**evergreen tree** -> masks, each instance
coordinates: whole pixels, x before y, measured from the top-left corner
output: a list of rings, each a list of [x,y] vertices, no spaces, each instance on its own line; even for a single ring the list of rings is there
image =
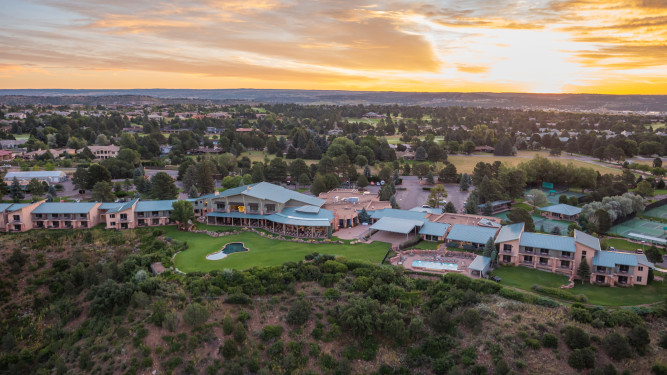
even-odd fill
[[[252,182],[255,183],[263,182],[265,180],[264,171],[264,164],[260,162],[256,162],[258,163],[254,163],[251,170]]]
[[[472,196],[470,196],[465,206],[465,213],[468,214],[477,214],[477,204],[475,198],[474,200]]]
[[[9,194],[9,185],[5,182],[4,177],[4,175],[0,175],[0,199],[6,195]]]
[[[88,185],[88,173],[86,169],[82,166],[78,165],[72,177],[72,182],[75,188],[79,190],[86,190]]]
[[[396,201],[395,196],[391,196],[391,198],[389,200],[391,205],[393,209],[400,209],[400,207]]]
[[[192,185],[188,191],[188,197],[191,198],[195,198],[199,197],[199,193],[198,190],[195,185]]]
[[[444,212],[449,213],[455,213],[457,212],[455,207],[453,203],[451,201],[447,202],[447,203],[444,208]]]
[[[174,183],[174,179],[164,172],[158,172],[150,180],[151,184],[151,188],[150,195],[152,199],[165,200],[176,199],[178,196],[178,190]]]
[[[371,178],[371,171],[369,165],[366,165],[364,168],[364,169],[363,173],[366,178],[369,179]]]
[[[483,256],[491,258],[493,251],[495,251],[495,244],[493,238],[489,238],[486,243],[483,249]]]
[[[435,182],[433,173],[430,170],[426,176],[426,180],[428,184],[434,184]]]
[[[468,175],[464,173],[461,178],[459,183],[460,187],[460,191],[468,191],[469,189]]]
[[[577,275],[582,281],[583,285],[584,281],[589,280],[591,272],[590,267],[585,257],[584,259],[582,259],[577,269]]]
[[[196,165],[192,164],[187,167],[182,177],[182,182],[184,191],[190,191],[192,187],[196,188],[197,182],[197,169]]]
[[[420,146],[416,149],[415,154],[415,160],[418,161],[424,161],[426,158],[426,150],[421,146]]]
[[[33,199],[37,197],[40,197],[43,193],[44,195],[44,187],[40,181],[35,178],[32,178],[29,182],[27,187],[27,191],[33,196]]]
[[[116,199],[112,192],[112,187],[110,183],[106,181],[99,181],[93,186],[92,191],[92,200],[98,202],[112,202]]]
[[[198,189],[201,194],[209,194],[214,192],[215,184],[214,174],[215,174],[217,170],[213,162],[209,160],[203,160],[197,164],[197,170],[196,168],[197,176],[197,181],[196,185]]]
[[[25,195],[23,189],[18,180],[15,176],[12,181],[12,183],[9,188],[9,193],[10,197],[13,201],[13,202],[17,203],[21,200],[24,199]]]
[[[312,184],[311,185],[311,191],[313,195],[318,196],[320,193],[328,191],[324,176],[320,175],[322,174],[317,174],[314,179]]]
[[[291,145],[290,145],[287,150],[286,157],[288,159],[296,159],[297,155],[296,154],[296,149]]]
[[[370,221],[370,216],[364,207],[361,211],[358,215],[358,218],[360,223],[369,223]]]
[[[486,216],[491,216],[493,212],[493,208],[490,202],[486,202],[482,209],[482,214]]]
[[[369,185],[369,182],[367,178],[364,174],[363,174],[358,177],[357,184],[360,188],[364,188]]]
[[[524,231],[529,232],[535,232],[535,226],[532,217],[528,211],[520,207],[516,207],[511,210],[507,216],[507,219],[512,223],[519,223],[524,222]]]

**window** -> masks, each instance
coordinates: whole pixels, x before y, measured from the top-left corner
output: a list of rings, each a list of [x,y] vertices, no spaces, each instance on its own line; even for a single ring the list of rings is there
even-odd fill
[[[511,256],[505,255],[503,257],[503,262],[507,263],[511,262]]]
[[[112,218],[115,218],[115,214],[111,214],[110,217],[110,218],[114,219]]]
[[[636,279],[637,282],[641,282],[642,281],[642,277],[641,276],[637,276]]]
[[[504,244],[503,246],[503,250],[506,251],[512,251],[512,245],[510,244]]]
[[[625,265],[620,265],[619,267],[619,271],[624,273],[629,272],[629,266]]]
[[[643,271],[643,266],[638,266],[638,271]]]
[[[20,219],[20,215],[13,215],[13,220],[15,221],[19,221]]]

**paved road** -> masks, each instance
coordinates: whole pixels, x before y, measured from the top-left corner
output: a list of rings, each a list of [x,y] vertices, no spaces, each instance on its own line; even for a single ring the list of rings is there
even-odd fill
[[[461,192],[459,189],[459,184],[449,183],[451,184],[444,184],[445,187],[448,194],[448,198],[446,198],[447,201],[451,201],[454,205],[458,212],[462,212],[465,206],[465,202],[470,194],[474,187],[471,187],[468,192]]]

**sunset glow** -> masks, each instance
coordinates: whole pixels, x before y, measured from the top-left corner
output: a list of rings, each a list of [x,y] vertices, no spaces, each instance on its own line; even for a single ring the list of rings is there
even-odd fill
[[[213,0],[140,1],[0,0],[5,16],[0,31],[0,88],[116,88],[267,88],[411,91],[576,92],[619,94],[667,94],[667,1],[658,0],[548,0],[395,1]]]

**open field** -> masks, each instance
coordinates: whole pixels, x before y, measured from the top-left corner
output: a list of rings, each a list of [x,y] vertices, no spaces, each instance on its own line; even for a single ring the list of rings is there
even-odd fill
[[[588,299],[588,303],[593,305],[616,306],[626,306],[656,303],[664,300],[664,296],[667,295],[667,283],[659,282],[654,282],[646,286],[636,286],[627,288],[619,287],[606,287],[588,284],[581,285],[581,282],[577,281],[574,288],[565,290],[573,295],[584,294]],[[568,278],[565,276],[519,266],[520,267],[501,267],[492,272],[496,275],[502,278],[501,284],[514,287],[528,291],[532,291],[531,286],[536,284],[547,287],[558,288],[562,285],[568,284]]]
[[[271,160],[277,157],[273,154],[268,154],[267,152],[263,151],[252,150],[243,153],[238,156],[237,159],[243,158],[241,157],[246,156],[253,162],[264,162],[265,158]],[[318,160],[310,160],[304,159],[307,165],[315,164],[319,162]],[[285,161],[289,164],[292,160],[284,158]]]
[[[516,167],[519,163],[527,161],[537,154],[548,158],[553,161],[557,161],[563,164],[567,164],[571,163],[576,167],[586,167],[602,173],[621,174],[622,170],[614,168],[601,166],[583,161],[549,156],[548,152],[526,151],[520,151],[517,156],[497,156],[490,154],[478,154],[466,155],[460,154],[448,156],[448,161],[455,165],[459,173],[472,173],[475,165],[479,162],[493,163],[497,160],[502,162],[504,165]]]
[[[176,255],[174,261],[176,267],[183,272],[193,272],[197,271],[206,272],[214,270],[231,269],[243,270],[257,266],[279,266],[286,262],[297,262],[304,259],[305,255],[315,252],[334,255],[343,256],[350,260],[365,261],[376,263],[381,262],[390,246],[385,243],[360,244],[354,245],[325,243],[321,244],[299,243],[268,239],[251,232],[219,237],[211,237],[205,234],[178,231],[175,227],[164,227],[166,236],[189,243],[189,249]],[[232,242],[242,242],[249,250],[248,252],[236,253],[220,260],[213,261],[204,259],[206,255],[219,251],[226,244]]]

